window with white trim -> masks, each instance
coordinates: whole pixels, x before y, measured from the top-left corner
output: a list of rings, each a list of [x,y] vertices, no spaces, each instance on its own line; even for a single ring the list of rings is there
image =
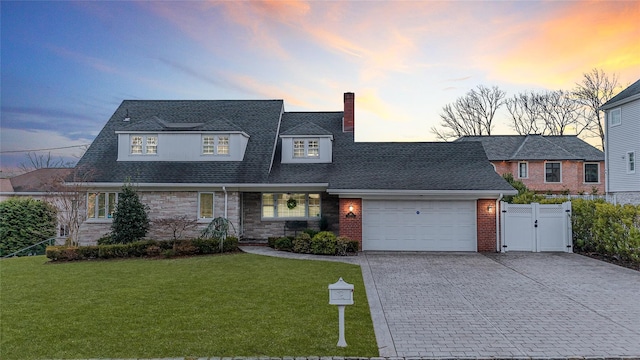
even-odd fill
[[[293,139],[293,158],[304,158],[306,157],[315,158],[319,157],[319,139]]]
[[[321,215],[321,210],[320,193],[262,193],[262,218],[269,218],[273,219],[284,218],[319,218]]]
[[[546,162],[545,165],[545,182],[548,183],[560,183],[562,178],[561,175],[561,163],[559,162]]]
[[[89,193],[87,197],[87,219],[108,219],[112,218],[114,213],[116,209],[117,199],[118,194],[114,192],[96,192],[92,193]]]
[[[202,135],[202,155],[229,155],[229,135]]]
[[[618,109],[614,109],[609,112],[609,125],[612,126],[616,126],[621,124],[621,108],[616,108]]]
[[[519,162],[518,165],[518,177],[521,178],[528,178],[528,162]]]
[[[627,161],[627,173],[635,173],[635,152],[627,152],[627,157],[626,155]]]
[[[214,215],[214,192],[204,192],[200,193],[199,192],[198,209],[199,209],[198,214],[198,219],[213,219]]]
[[[584,183],[599,183],[599,167],[600,163],[584,163]]]
[[[157,155],[158,139],[157,135],[130,135],[130,143],[131,145],[130,150],[132,155]]]

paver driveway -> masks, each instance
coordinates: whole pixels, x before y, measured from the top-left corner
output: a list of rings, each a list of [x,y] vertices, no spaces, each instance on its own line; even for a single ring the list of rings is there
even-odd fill
[[[362,266],[381,356],[431,356],[560,357],[583,356],[640,356],[640,272],[623,268],[574,254],[537,254],[531,253],[481,254],[409,253],[364,253],[359,256]]]

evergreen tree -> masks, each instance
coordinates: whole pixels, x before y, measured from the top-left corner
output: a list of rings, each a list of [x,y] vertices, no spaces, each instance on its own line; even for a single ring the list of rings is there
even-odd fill
[[[141,202],[137,192],[130,184],[125,184],[121,192],[118,196],[118,202],[113,217],[111,239],[113,243],[128,243],[137,241],[145,237],[149,227],[149,221],[147,212],[148,208]]]

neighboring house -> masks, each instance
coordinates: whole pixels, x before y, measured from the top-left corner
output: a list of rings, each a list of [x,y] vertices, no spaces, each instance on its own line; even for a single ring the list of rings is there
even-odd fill
[[[494,171],[479,143],[388,143],[354,142],[354,93],[345,93],[343,112],[285,112],[283,100],[179,101],[123,101],[79,162],[76,169],[94,171],[87,198],[87,219],[81,227],[81,241],[92,243],[109,231],[118,193],[124,182],[129,181],[137,187],[143,202],[148,205],[151,220],[185,215],[197,220],[201,229],[216,217],[228,217],[241,239],[265,239],[285,234],[292,225],[319,229],[325,222],[331,231],[358,241],[365,250],[497,251],[497,201],[501,196],[516,194],[515,190]],[[165,230],[153,225],[148,236],[152,238],[167,237]],[[184,236],[196,236],[194,231]]]
[[[605,190],[604,153],[596,148],[573,135],[555,136],[529,135],[499,135],[495,136],[466,136],[459,138],[456,142],[478,141],[482,143],[488,158],[494,166],[497,173],[501,175],[511,173],[515,179],[524,183],[529,189],[542,193],[591,194],[595,193],[604,194]]]
[[[5,179],[0,179],[0,201],[4,201],[13,197],[29,197],[38,200],[44,200],[56,205],[55,193],[56,185],[61,183],[63,179],[70,175],[73,169],[69,168],[42,168],[9,178]],[[59,212],[59,223],[57,233],[58,238],[63,238],[69,236],[69,231],[61,219],[62,215]],[[60,207],[56,206],[60,212]]]
[[[611,196],[616,203],[625,203],[640,204],[640,172],[637,168],[637,157],[640,153],[640,79],[631,85],[605,103],[600,109],[606,112],[605,131],[605,144],[607,183],[606,193]]]

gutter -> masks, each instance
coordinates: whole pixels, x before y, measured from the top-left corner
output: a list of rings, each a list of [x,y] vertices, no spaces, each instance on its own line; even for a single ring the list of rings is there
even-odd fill
[[[501,252],[500,240],[500,236],[502,232],[501,230],[502,230],[501,226],[497,226],[500,224],[500,217],[501,209],[499,212],[498,209],[500,209],[500,202],[503,197],[503,196],[502,192],[497,200],[496,198],[496,207],[495,205],[496,213],[496,240],[497,252]]]
[[[224,193],[224,215],[225,219],[228,219],[228,196],[226,188],[226,186],[222,186],[222,189]]]

